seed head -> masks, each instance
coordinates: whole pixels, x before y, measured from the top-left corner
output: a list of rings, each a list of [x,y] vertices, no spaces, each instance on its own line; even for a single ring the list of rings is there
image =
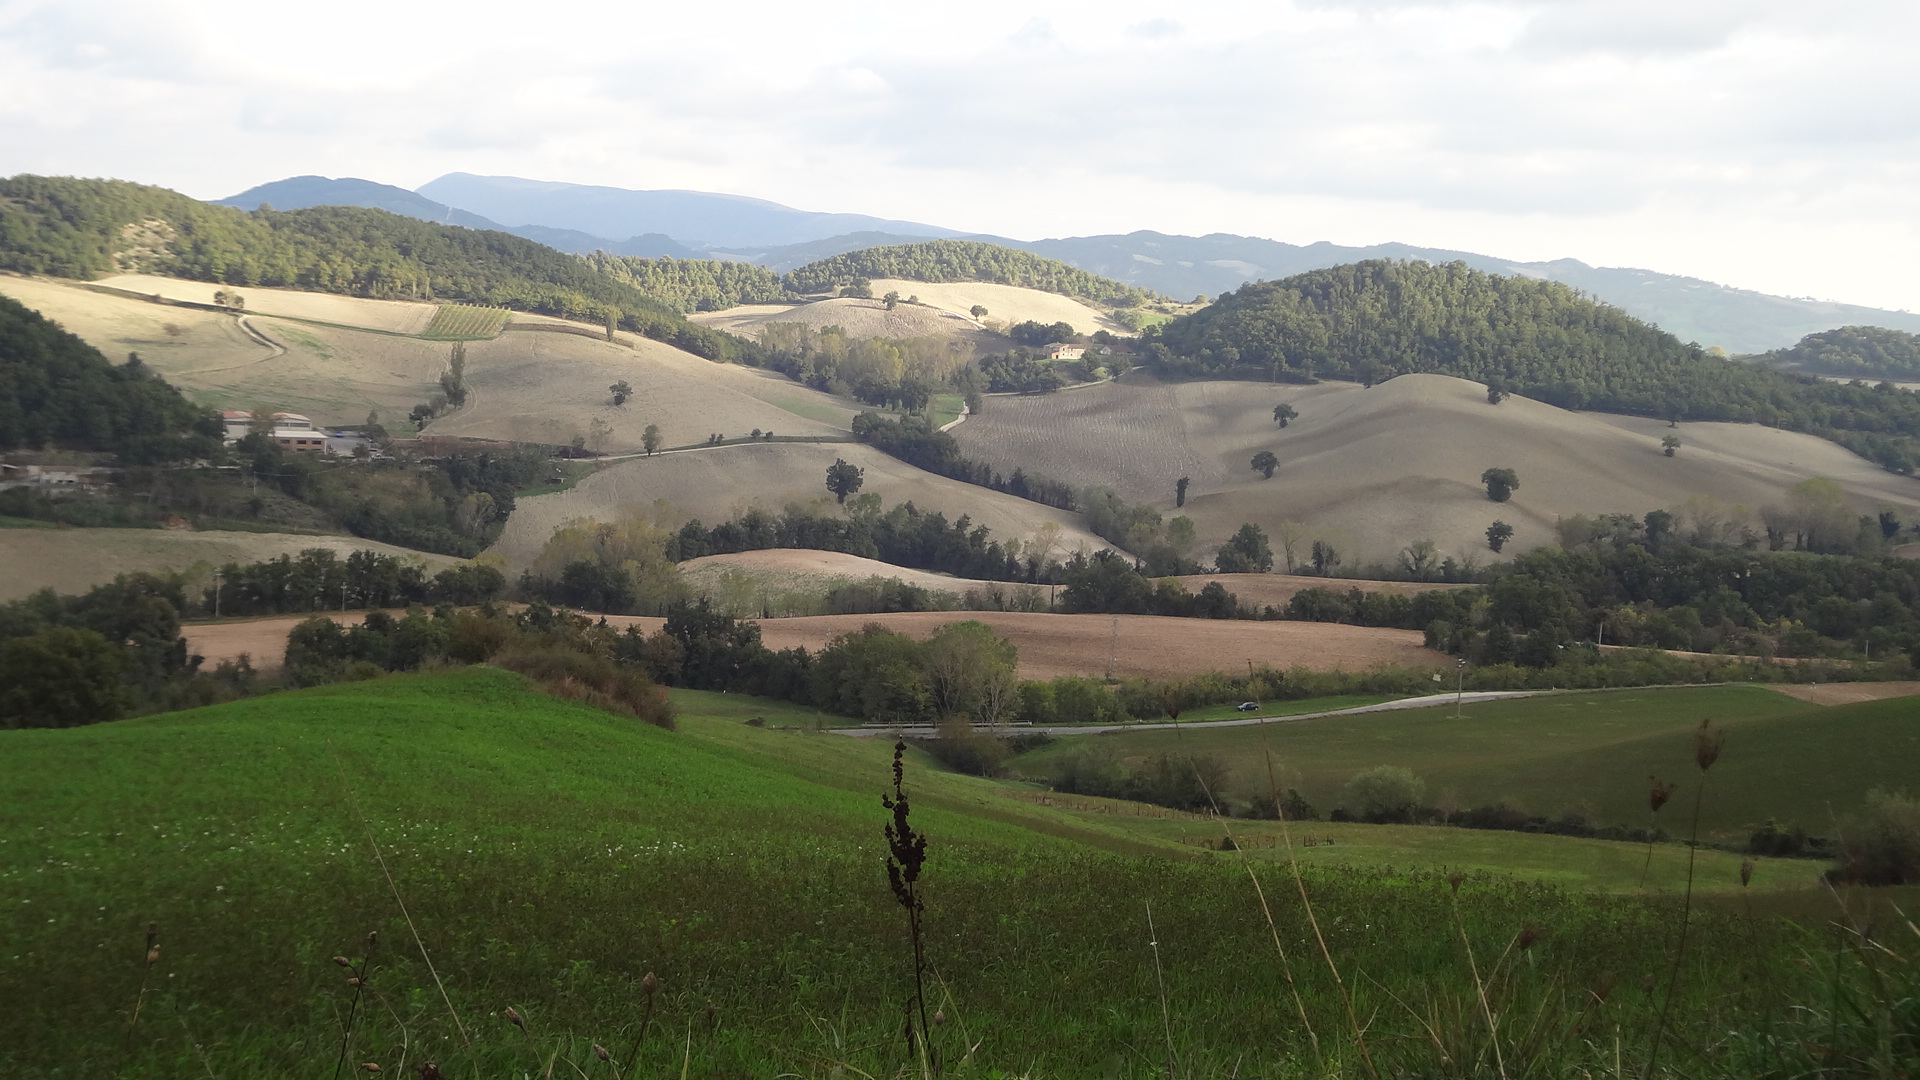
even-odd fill
[[[417,1068],[421,1080],[445,1080],[444,1075],[437,1063],[429,1061],[421,1063]]]
[[[1724,732],[1713,730],[1710,719],[1703,721],[1695,733],[1695,762],[1703,773],[1710,769],[1720,755],[1724,740]]]
[[[364,986],[364,981],[361,977],[350,977],[347,981],[347,985],[358,988]]]
[[[659,981],[656,975],[652,972],[647,972],[644,976],[641,985],[642,992],[650,997],[658,991],[659,985]]]
[[[381,1066],[377,1063],[373,1062],[363,1062],[359,1068],[369,1073],[379,1073],[383,1071]]]
[[[1649,799],[1650,811],[1657,814],[1662,807],[1669,801],[1676,787],[1675,783],[1650,776]]]
[[[369,951],[377,944],[378,936],[378,930],[368,932],[366,939],[366,946]]]
[[[716,1008],[714,1003],[710,1000],[706,1003],[705,1010],[705,1019],[710,1027],[716,1022]]]
[[[1447,881],[1453,893],[1457,895],[1461,885],[1464,880],[1464,874],[1458,871],[1455,871],[1448,874]]]
[[[946,1018],[943,1010],[937,1010],[932,1018],[932,1023],[936,1026],[944,1025]]]
[[[149,948],[147,955],[146,962],[149,966],[157,963],[160,957],[160,947],[156,944]]]
[[[146,934],[146,943],[150,951],[156,945],[158,931],[157,922],[150,922]]]
[[[1545,929],[1535,924],[1529,924],[1521,930],[1516,942],[1518,948],[1523,952],[1528,950],[1544,936]]]
[[[502,1014],[507,1021],[524,1031],[526,1027],[525,1023],[519,1012],[509,1005]]]
[[[332,962],[343,968],[352,968],[352,963],[347,957],[337,955],[332,958]]]
[[[1740,880],[1743,887],[1749,886],[1752,878],[1755,865],[1751,859],[1747,859],[1742,862],[1739,871]]]
[[[593,1051],[596,1057],[602,1061],[610,1061],[610,1054],[604,1046],[597,1044],[593,1044]]]

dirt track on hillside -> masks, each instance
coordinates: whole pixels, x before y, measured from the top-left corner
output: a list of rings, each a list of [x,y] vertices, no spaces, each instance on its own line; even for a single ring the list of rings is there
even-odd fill
[[[1775,685],[1769,688],[1792,697],[1815,704],[1825,706],[1849,704],[1920,695],[1920,682],[1877,682]]]

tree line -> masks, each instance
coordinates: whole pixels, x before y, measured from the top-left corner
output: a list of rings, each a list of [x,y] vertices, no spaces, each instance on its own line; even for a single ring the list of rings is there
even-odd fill
[[[1229,377],[1301,382],[1338,377],[1372,384],[1401,373],[1427,372],[1476,380],[1562,407],[1683,420],[1753,422],[1826,437],[1892,470],[1906,474],[1920,464],[1920,396],[1891,387],[1841,384],[1721,358],[1555,282],[1489,274],[1464,265],[1373,260],[1242,286],[1202,309],[1145,332],[1147,363],[1166,377]]]
[[[942,239],[918,243],[867,248],[818,260],[789,272],[785,279],[788,288],[797,293],[818,293],[877,278],[894,278],[933,283],[950,282],[987,282],[1030,288],[1122,307],[1133,307],[1160,297],[1147,291],[1085,271],[1062,262],[1015,249],[977,241]]]

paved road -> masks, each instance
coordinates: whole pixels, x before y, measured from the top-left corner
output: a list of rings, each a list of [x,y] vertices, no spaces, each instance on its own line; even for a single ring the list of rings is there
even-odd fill
[[[1050,735],[1081,735],[1123,731],[1129,732],[1180,729],[1206,729],[1251,726],[1451,705],[1457,701],[1463,704],[1537,696],[1557,691],[1500,691],[1456,695],[1452,694],[1428,695],[1345,709],[1291,715],[1238,717],[1226,720],[1183,723],[1139,723],[1116,725],[1026,726],[1010,729],[1017,733],[1042,733]],[[892,736],[898,728],[832,729],[834,733],[857,737]],[[906,729],[918,733],[930,733],[928,729]]]

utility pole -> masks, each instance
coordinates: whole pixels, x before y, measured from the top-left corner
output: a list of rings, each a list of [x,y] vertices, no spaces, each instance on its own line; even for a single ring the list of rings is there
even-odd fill
[[[213,572],[215,588],[214,607],[214,615],[217,620],[220,615],[221,583],[221,572],[217,567]]]
[[[1463,696],[1463,688],[1464,672],[1468,662],[1462,658],[1457,661],[1456,678],[1456,720],[1460,719]]]
[[[1109,659],[1106,672],[1106,678],[1111,681],[1113,677],[1113,670],[1117,661],[1117,614],[1112,616],[1111,625]]]

